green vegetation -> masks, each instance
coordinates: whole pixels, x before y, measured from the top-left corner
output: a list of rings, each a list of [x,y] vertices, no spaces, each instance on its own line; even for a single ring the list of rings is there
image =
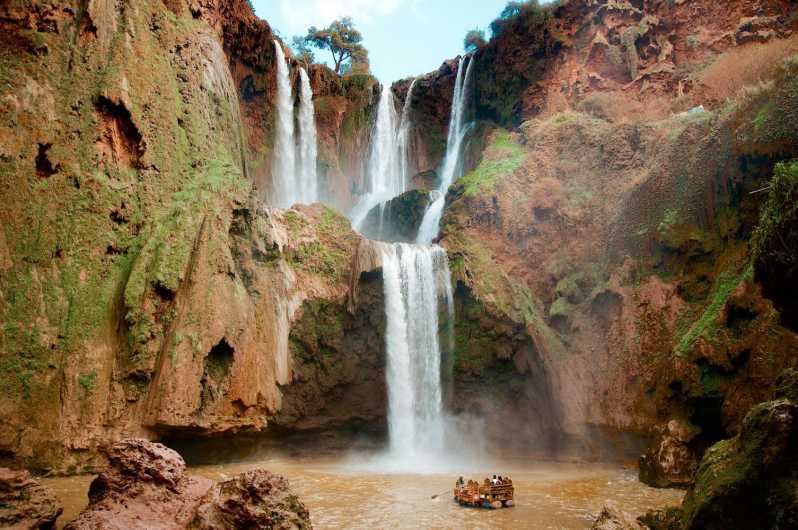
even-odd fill
[[[487,44],[485,32],[484,30],[476,28],[469,31],[464,38],[464,49],[466,53],[472,53],[482,48]]]
[[[757,271],[767,275],[780,276],[784,278],[798,278],[798,159],[792,161],[778,164],[775,169],[767,201],[762,211],[760,221],[752,239],[752,249]]]
[[[486,150],[482,161],[476,169],[462,177],[459,182],[464,188],[465,194],[472,197],[494,193],[498,180],[504,176],[510,174],[517,169],[525,157],[525,153],[516,136],[504,130],[499,130],[492,134],[491,141]]]
[[[498,18],[491,22],[490,27],[492,38],[496,38],[509,29],[515,33],[526,33],[530,27],[535,27],[551,18],[551,6],[542,7],[538,0],[527,0],[525,1],[510,1],[501,12]]]
[[[78,382],[85,392],[87,394],[91,393],[94,390],[96,382],[97,374],[96,370],[92,370],[91,372],[81,374],[78,378]]]
[[[365,47],[361,44],[363,40],[362,34],[355,27],[350,17],[344,17],[332,22],[327,28],[319,29],[314,26],[309,29],[304,39],[294,38],[295,45],[303,40],[306,45],[330,51],[334,62],[336,73],[351,73],[365,74],[369,73],[369,64],[368,53]]]
[[[750,279],[753,274],[753,266],[749,263],[740,274],[725,273],[721,274],[716,283],[708,305],[699,318],[682,336],[675,349],[675,353],[679,356],[687,356],[696,340],[707,337],[718,326],[717,322],[721,312],[732,293],[741,283]]]

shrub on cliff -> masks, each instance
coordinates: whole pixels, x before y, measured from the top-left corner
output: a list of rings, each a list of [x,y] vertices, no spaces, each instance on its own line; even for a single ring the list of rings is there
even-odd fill
[[[549,8],[540,6],[539,0],[527,0],[522,2],[516,1],[512,1],[507,4],[497,19],[490,24],[491,33],[493,38],[497,37],[510,27],[515,31],[525,31],[525,28],[534,27],[549,18],[551,12]]]
[[[464,38],[464,50],[468,53],[472,53],[483,47],[487,44],[486,38],[484,30],[476,28],[469,31]]]
[[[793,329],[798,329],[798,159],[791,162],[777,164],[771,184],[769,197],[762,211],[759,225],[754,234],[752,243],[756,276],[757,280],[763,284],[765,293],[768,297],[773,298],[782,314],[782,320]]]

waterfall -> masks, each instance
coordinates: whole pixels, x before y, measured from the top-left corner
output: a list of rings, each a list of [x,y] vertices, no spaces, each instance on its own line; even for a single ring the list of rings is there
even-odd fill
[[[410,180],[411,176],[409,173],[409,146],[411,123],[410,114],[411,102],[417,79],[413,79],[408,89],[402,112],[397,139],[397,145],[400,177],[405,187]]]
[[[386,373],[389,405],[388,415],[391,455],[406,463],[411,459],[442,454],[444,437],[444,421],[442,411],[441,371],[441,352],[439,340],[439,301],[442,297],[451,312],[453,305],[450,274],[445,250],[438,246],[426,246],[398,243],[393,244],[381,243],[379,247],[382,261],[385,297],[387,366]]]
[[[279,41],[274,41],[277,60],[277,115],[272,170],[272,204],[279,207],[289,207],[294,203],[296,186],[293,181],[296,173],[293,96],[288,67],[284,53]]]
[[[372,208],[393,198],[405,191],[405,183],[399,169],[397,143],[397,117],[393,92],[388,84],[383,86],[378,107],[377,117],[372,135],[370,155],[367,170],[366,192],[351,212],[350,217],[353,227],[360,228],[368,213]]]
[[[296,192],[299,203],[310,204],[319,201],[319,189],[317,171],[317,137],[312,89],[307,73],[304,68],[300,68],[301,89],[300,96],[300,106],[298,118],[299,132],[299,180]]]
[[[417,242],[423,244],[430,244],[439,232],[439,226],[445,204],[445,197],[448,189],[462,173],[462,147],[468,128],[464,118],[468,100],[468,92],[474,60],[470,59],[463,75],[463,69],[466,58],[459,61],[452,103],[450,121],[447,140],[447,148],[442,169],[440,186],[435,195],[435,199],[426,212],[419,230]]]

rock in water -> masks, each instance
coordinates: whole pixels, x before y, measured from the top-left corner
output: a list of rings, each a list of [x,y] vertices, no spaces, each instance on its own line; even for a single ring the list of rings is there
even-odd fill
[[[190,527],[202,530],[219,530],[231,528],[253,528],[308,529],[312,528],[308,510],[296,495],[292,493],[286,480],[282,477],[263,470],[252,470],[215,485],[205,496]]]
[[[622,511],[613,505],[609,504],[604,506],[601,512],[590,528],[593,530],[641,530],[643,527],[628,514]]]
[[[6,468],[0,468],[0,528],[9,528],[17,530],[49,529],[54,527],[55,522],[63,510],[53,493],[33,479],[27,471],[17,471]]]
[[[109,467],[92,482],[89,492],[89,507],[67,526],[66,530],[84,530],[100,528],[107,530],[140,529],[154,530],[211,529],[215,530],[243,528],[311,528],[308,511],[295,495],[291,494],[286,480],[263,470],[253,470],[221,483],[200,477],[190,477],[185,474],[185,462],[179,454],[163,445],[139,439],[128,439],[115,444],[108,452]]]
[[[698,466],[698,457],[693,449],[688,445],[697,435],[700,430],[672,419],[667,425],[662,428],[659,435],[640,458],[639,463],[639,475],[640,481],[650,486],[663,488],[670,487],[687,487],[693,483],[696,470]]]

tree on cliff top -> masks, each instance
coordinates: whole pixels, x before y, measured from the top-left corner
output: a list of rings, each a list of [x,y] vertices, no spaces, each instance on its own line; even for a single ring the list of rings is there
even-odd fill
[[[304,39],[307,44],[320,49],[327,49],[332,53],[336,73],[341,73],[344,63],[350,60],[350,69],[354,70],[356,65],[368,64],[368,53],[366,49],[361,43],[363,39],[362,34],[356,29],[350,17],[344,17],[332,22],[327,28],[321,29],[314,27],[309,28],[308,32]]]
[[[464,48],[467,53],[472,53],[483,47],[487,44],[485,31],[477,28],[469,31],[466,35],[464,41]]]

